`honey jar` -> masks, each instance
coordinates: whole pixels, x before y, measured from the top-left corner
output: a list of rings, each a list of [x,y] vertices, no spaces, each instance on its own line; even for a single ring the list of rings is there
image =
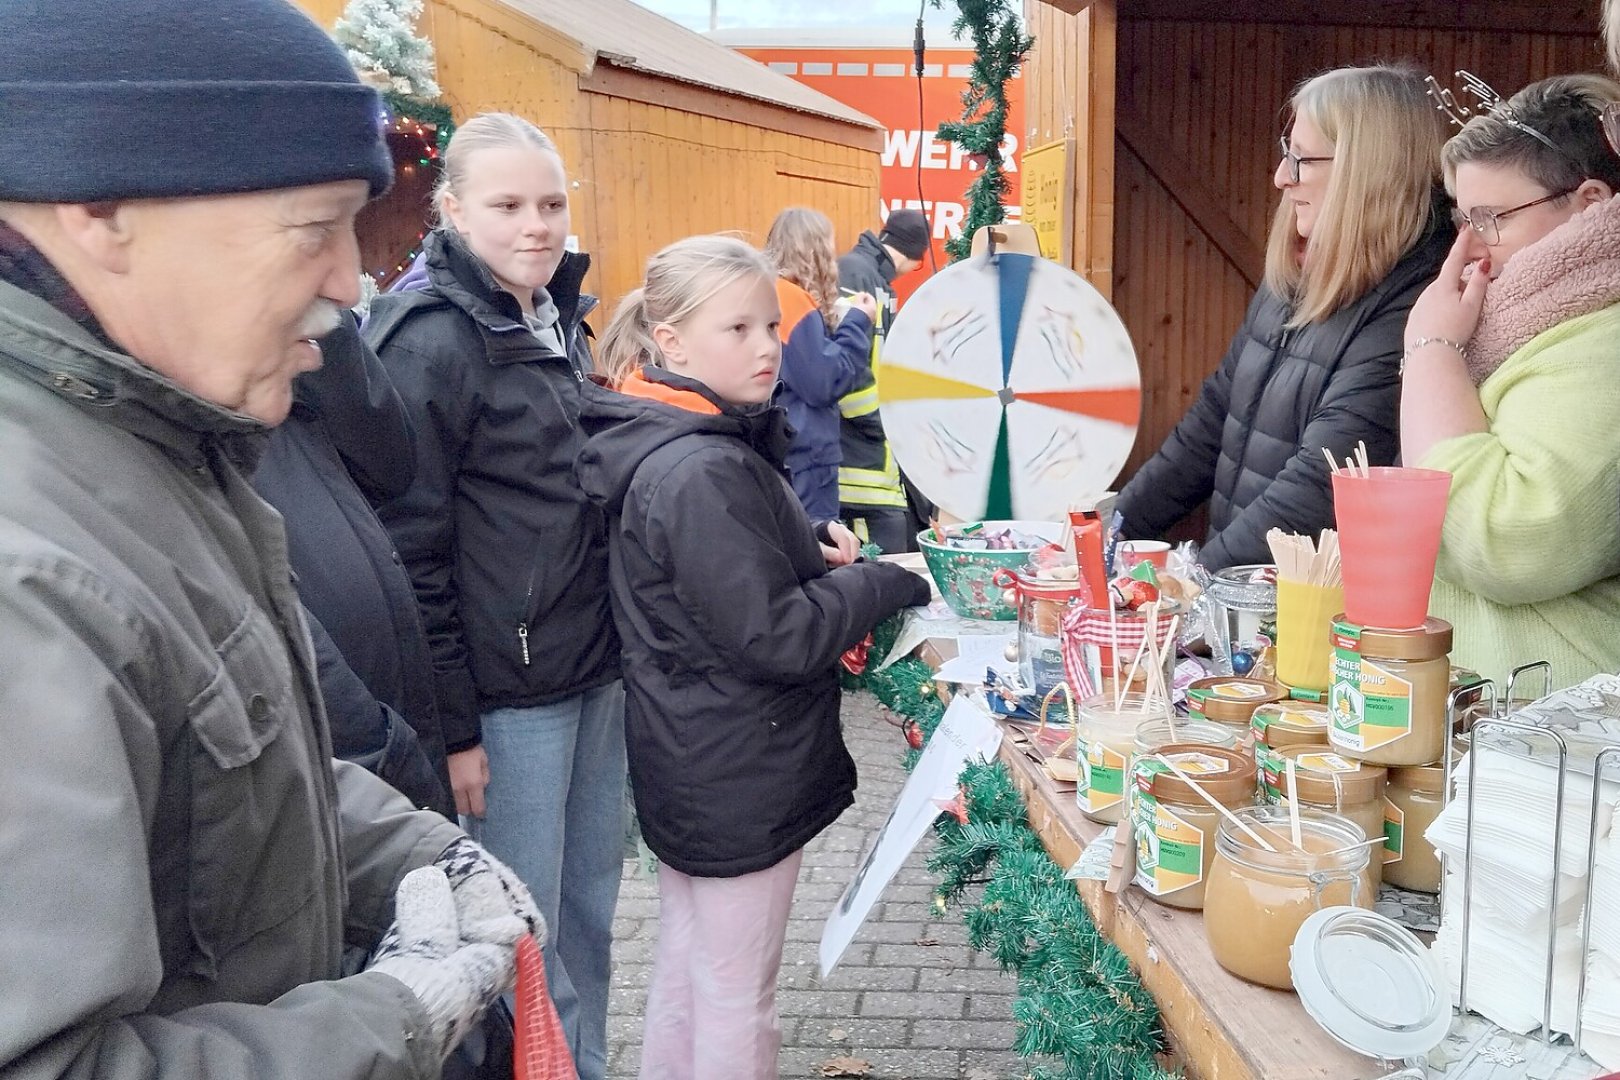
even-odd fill
[[[1440,891],[1441,865],[1437,853],[1425,834],[1443,808],[1445,801],[1443,765],[1432,765],[1391,769],[1388,777],[1386,834],[1389,838],[1389,850],[1384,868],[1384,880],[1402,888],[1431,894]]]
[[[1369,763],[1390,766],[1428,765],[1440,759],[1446,740],[1445,722],[1446,702],[1452,684],[1448,656],[1454,635],[1450,623],[1430,617],[1420,629],[1394,631],[1350,624],[1342,615],[1333,623],[1334,685],[1330,693],[1330,744],[1345,756]]]
[[[1247,748],[1252,737],[1248,730],[1257,707],[1287,700],[1288,690],[1278,684],[1256,679],[1231,676],[1217,676],[1194,681],[1188,689],[1189,715],[1196,720],[1206,720],[1239,728],[1240,742]]]
[[[1257,806],[1237,810],[1234,814],[1276,849],[1269,852],[1225,819],[1216,830],[1216,855],[1209,871],[1204,907],[1204,925],[1213,956],[1224,969],[1245,980],[1280,989],[1292,989],[1289,961],[1290,948],[1302,924],[1317,909],[1345,905],[1372,909],[1377,892],[1370,877],[1368,848],[1360,845],[1361,829],[1348,819],[1321,810],[1299,810],[1303,851],[1290,841],[1289,807]]]
[[[1255,775],[1253,761],[1241,753],[1209,746],[1182,743],[1161,747],[1156,753],[1137,759],[1132,770],[1133,783],[1131,817],[1136,847],[1136,883],[1155,900],[1171,906],[1195,910],[1203,906],[1205,883],[1215,854],[1214,841],[1221,815],[1191,787],[1196,785],[1226,808],[1248,807],[1254,801]],[[1179,777],[1165,762],[1180,770]]]
[[[1368,840],[1386,837],[1386,797],[1387,771],[1384,767],[1355,762],[1324,748],[1294,747],[1281,752],[1282,767],[1277,774],[1266,774],[1261,781],[1269,793],[1274,788],[1279,794],[1269,800],[1276,803],[1287,797],[1286,764],[1290,759],[1296,763],[1295,783],[1301,805],[1335,813],[1354,822]],[[1369,867],[1375,885],[1381,882],[1386,846],[1372,846]]]
[[[1082,813],[1091,820],[1107,824],[1117,823],[1121,818],[1126,797],[1126,778],[1134,748],[1137,730],[1146,715],[1143,709],[1144,697],[1139,693],[1124,693],[1117,709],[1114,698],[1107,693],[1089,698],[1079,707],[1077,752],[1080,768],[1077,801]]]
[[[1327,748],[1330,717],[1325,708],[1290,700],[1258,706],[1252,716],[1253,746],[1262,793],[1272,802],[1277,798],[1277,790],[1271,787],[1269,778],[1278,774],[1284,766],[1281,751],[1292,748]]]

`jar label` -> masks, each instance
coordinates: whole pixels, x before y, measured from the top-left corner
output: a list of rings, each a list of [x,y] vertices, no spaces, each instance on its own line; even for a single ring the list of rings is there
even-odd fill
[[[1203,831],[1180,817],[1148,795],[1144,800],[1138,800],[1133,812],[1136,847],[1136,883],[1152,896],[1163,896],[1197,885],[1203,878],[1205,836]]]
[[[1170,771],[1164,760],[1147,758],[1136,761],[1132,771],[1132,781],[1137,790],[1131,804],[1130,822],[1136,846],[1136,883],[1150,895],[1161,896],[1198,884],[1203,877],[1204,832],[1165,807],[1152,792],[1154,777]],[[1227,771],[1226,763],[1197,753],[1182,753],[1166,758],[1187,773],[1187,759],[1203,758],[1205,762],[1218,766],[1218,770],[1202,769],[1198,771]]]
[[[1068,679],[1059,646],[1046,647],[1044,638],[1039,647],[1031,648],[1029,668],[1026,679],[1037,695],[1043,697]]]
[[[1210,696],[1210,692],[1206,687],[1187,690],[1187,700],[1190,718],[1196,720],[1206,720],[1204,709],[1205,701]]]
[[[1367,753],[1407,736],[1412,730],[1412,685],[1359,654],[1360,628],[1346,623],[1336,623],[1334,627],[1334,682],[1330,699],[1331,728],[1330,741],[1335,747],[1359,753]]]
[[[1165,760],[1173,764],[1184,773],[1190,776],[1208,775],[1228,772],[1231,768],[1226,761],[1194,751],[1188,751],[1167,756]]]
[[[1394,803],[1386,798],[1384,802],[1384,827],[1385,843],[1383,851],[1383,860],[1385,864],[1401,861],[1404,853],[1404,812]]]
[[[1323,773],[1349,773],[1358,771],[1361,766],[1336,754],[1328,753],[1310,753],[1298,755],[1295,760],[1299,770]]]
[[[1081,776],[1079,791],[1079,806],[1093,813],[1102,812],[1123,802],[1126,757],[1098,741],[1087,745],[1085,754],[1080,758]]]
[[[1263,743],[1256,743],[1254,747],[1261,792],[1264,802],[1277,803],[1281,799],[1283,787],[1283,775],[1286,769],[1285,760],[1281,754]]]
[[[1215,696],[1230,699],[1247,701],[1265,697],[1270,693],[1265,686],[1250,682],[1221,683],[1212,689]]]

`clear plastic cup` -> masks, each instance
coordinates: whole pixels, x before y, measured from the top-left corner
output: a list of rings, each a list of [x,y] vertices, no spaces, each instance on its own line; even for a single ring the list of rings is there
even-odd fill
[[[1344,584],[1345,616],[1359,625],[1389,629],[1406,629],[1422,626],[1427,615],[1451,479],[1450,474],[1437,470],[1397,467],[1374,467],[1364,476],[1340,470],[1332,478]]]

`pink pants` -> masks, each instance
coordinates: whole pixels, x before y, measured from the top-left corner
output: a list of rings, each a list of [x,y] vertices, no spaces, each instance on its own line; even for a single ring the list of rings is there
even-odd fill
[[[640,1078],[648,1080],[776,1080],[781,1035],[775,996],[789,912],[803,853],[801,849],[766,870],[732,878],[689,877],[661,863],[657,871],[660,900],[659,935],[647,1001]]]

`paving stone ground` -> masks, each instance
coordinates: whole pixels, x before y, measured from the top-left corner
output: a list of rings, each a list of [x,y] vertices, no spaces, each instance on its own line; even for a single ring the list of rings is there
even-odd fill
[[[1010,1048],[1015,1034],[1010,1010],[1017,984],[986,956],[968,949],[959,911],[934,918],[925,844],[896,876],[841,963],[824,985],[817,975],[817,948],[826,915],[849,879],[857,859],[883,823],[904,781],[901,737],[868,694],[848,694],[844,706],[845,737],[861,773],[855,805],[808,847],[789,925],[778,996],[783,1032],[781,1078],[821,1077],[821,1064],[834,1057],[855,1057],[870,1062],[869,1080],[1015,1080],[1028,1072]],[[658,903],[655,884],[628,863],[615,925],[615,977],[609,1021],[612,1078],[634,1080],[639,1066],[642,1012],[656,937]]]

